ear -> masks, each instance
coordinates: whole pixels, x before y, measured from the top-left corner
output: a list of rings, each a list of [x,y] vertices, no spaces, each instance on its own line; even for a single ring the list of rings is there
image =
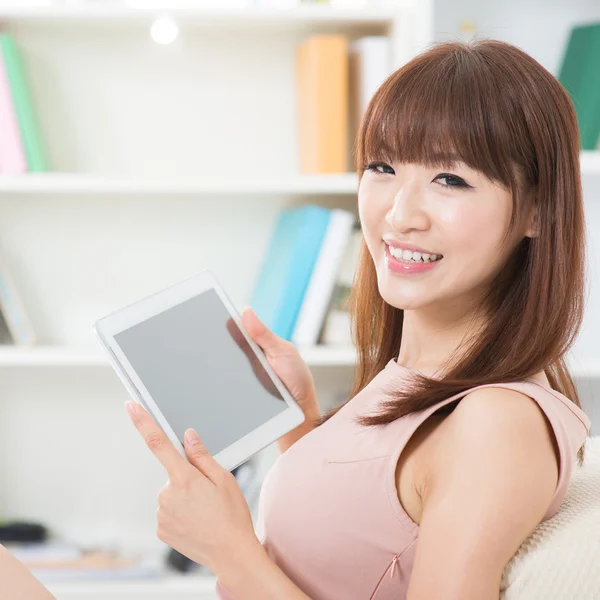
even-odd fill
[[[529,204],[530,209],[526,223],[526,227],[524,232],[524,236],[532,238],[538,237],[540,233],[539,228],[539,219],[538,204],[536,200],[535,196],[530,196],[527,201]]]

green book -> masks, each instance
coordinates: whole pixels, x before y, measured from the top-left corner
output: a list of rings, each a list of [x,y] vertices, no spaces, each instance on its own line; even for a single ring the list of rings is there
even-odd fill
[[[29,172],[44,172],[48,170],[45,154],[42,145],[40,132],[25,77],[19,52],[13,39],[10,34],[0,34],[0,48],[15,109],[28,167]]]
[[[577,115],[581,139],[581,149],[586,150],[596,150],[600,133],[600,70],[598,66],[598,58],[600,54],[600,22],[581,25],[572,28],[566,50],[564,54],[558,80],[568,92],[574,105]]]

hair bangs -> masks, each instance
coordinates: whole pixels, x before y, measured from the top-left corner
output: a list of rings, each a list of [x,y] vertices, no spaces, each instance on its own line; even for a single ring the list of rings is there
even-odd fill
[[[364,117],[357,156],[358,171],[361,177],[367,164],[375,160],[390,162],[421,164],[428,168],[453,166],[460,162],[481,173],[491,181],[516,192],[515,165],[519,163],[519,157],[513,155],[511,125],[504,110],[498,107],[498,101],[489,99],[490,83],[484,71],[461,70],[442,60],[432,60],[416,69],[400,69],[384,82],[373,97]],[[505,140],[505,144],[498,144],[498,140]]]

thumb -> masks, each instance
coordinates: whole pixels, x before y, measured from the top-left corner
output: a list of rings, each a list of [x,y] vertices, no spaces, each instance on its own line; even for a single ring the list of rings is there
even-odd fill
[[[272,354],[280,352],[287,342],[274,333],[261,321],[253,310],[249,307],[245,307],[242,313],[242,317],[244,325],[254,341],[262,348],[265,353]]]
[[[221,466],[208,451],[200,439],[197,433],[194,429],[187,429],[184,435],[184,446],[187,457],[191,464],[199,470],[210,479],[214,481],[213,477],[223,470]]]

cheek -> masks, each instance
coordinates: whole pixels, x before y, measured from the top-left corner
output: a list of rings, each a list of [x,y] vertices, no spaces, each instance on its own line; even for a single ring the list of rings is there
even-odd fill
[[[448,252],[456,252],[456,255],[468,255],[471,268],[477,263],[486,269],[485,265],[491,266],[499,257],[500,243],[508,225],[507,217],[502,211],[492,210],[460,210],[448,216],[444,223],[445,233],[444,237],[448,243],[446,247]]]

